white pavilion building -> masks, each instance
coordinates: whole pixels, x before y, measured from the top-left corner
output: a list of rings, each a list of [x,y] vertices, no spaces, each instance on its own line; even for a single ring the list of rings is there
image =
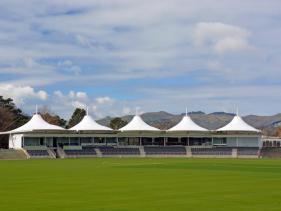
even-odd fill
[[[200,126],[193,121],[186,111],[186,114],[179,123],[167,130],[167,136],[166,143],[169,145],[188,145],[186,146],[195,145],[211,145],[212,140],[210,136],[210,131],[207,129]]]
[[[21,148],[25,146],[29,146],[46,145],[46,137],[50,134],[54,134],[63,133],[66,131],[64,128],[54,125],[48,123],[40,116],[42,115],[35,113],[32,117],[27,123],[20,127],[16,129],[9,131],[0,133],[1,134],[9,134],[9,148],[13,148],[16,149]],[[44,138],[41,137],[39,138],[36,137],[40,134],[44,134]]]
[[[216,138],[213,143],[215,145],[226,145],[230,147],[261,147],[262,142],[261,139],[261,131],[253,127],[248,124],[237,114],[227,125],[216,130]],[[225,136],[222,139],[221,136]]]
[[[161,130],[155,127],[148,125],[139,115],[135,115],[129,123],[118,130],[113,130],[110,128],[99,124],[88,114],[76,125],[69,129],[65,129],[61,127],[47,123],[37,112],[27,123],[17,129],[5,132],[1,132],[0,134],[9,134],[9,148],[17,149],[30,147],[63,148],[72,147],[81,148],[84,146],[108,145],[115,146],[167,146],[179,146],[202,147],[206,146],[210,147],[214,146],[233,147],[261,147],[261,132],[246,123],[241,117],[237,115],[225,126],[216,130],[209,130],[195,123],[187,114],[182,117],[181,121],[174,126],[167,130]]]
[[[125,146],[126,144],[131,145],[141,145],[145,144],[153,145],[156,141],[157,143],[160,141],[162,134],[163,136],[163,131],[161,131],[157,128],[153,127],[149,125],[145,122],[143,120],[140,116],[136,114],[128,124],[118,130],[120,131],[118,141],[121,145],[122,142]]]

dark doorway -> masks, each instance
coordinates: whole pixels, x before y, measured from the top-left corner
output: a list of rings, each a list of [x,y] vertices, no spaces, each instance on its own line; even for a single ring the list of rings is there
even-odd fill
[[[57,147],[57,138],[54,137],[53,140],[53,147]]]

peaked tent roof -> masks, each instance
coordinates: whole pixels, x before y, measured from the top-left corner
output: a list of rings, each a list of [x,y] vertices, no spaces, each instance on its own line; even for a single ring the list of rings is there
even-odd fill
[[[139,115],[135,115],[131,121],[125,126],[121,128],[120,127],[120,131],[159,131],[159,129],[151,126],[144,122],[140,116]]]
[[[30,120],[25,124],[20,127],[10,131],[3,133],[15,133],[24,132],[28,132],[36,130],[64,130],[64,128],[54,125],[50,124],[43,119],[40,114],[34,114]]]
[[[240,116],[236,115],[232,120],[232,121],[228,123],[228,124],[221,128],[217,129],[217,131],[244,131],[255,132],[259,132],[261,131],[251,126],[244,121]]]
[[[100,131],[106,131],[113,130],[110,128],[99,124],[89,115],[85,115],[81,121],[76,125],[69,129],[70,130],[83,130]]]
[[[195,123],[190,117],[191,116],[185,115],[187,116],[184,116],[180,122],[171,128],[167,130],[169,131],[208,131],[208,129],[202,127]]]

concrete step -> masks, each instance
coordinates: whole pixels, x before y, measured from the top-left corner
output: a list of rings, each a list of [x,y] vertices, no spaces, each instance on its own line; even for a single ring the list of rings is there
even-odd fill
[[[103,156],[102,153],[99,148],[95,148],[95,149],[97,156],[98,157],[102,157]]]
[[[143,146],[141,146],[139,147],[140,155],[141,157],[145,157],[146,155],[145,151]]]
[[[192,157],[192,152],[190,147],[185,147],[186,149],[186,156],[188,157]]]
[[[25,153],[21,150],[9,149],[0,149],[0,159],[14,159],[16,160],[27,159],[27,157]]]
[[[58,158],[65,158],[66,156],[66,155],[63,149],[59,147],[57,149],[57,154]]]

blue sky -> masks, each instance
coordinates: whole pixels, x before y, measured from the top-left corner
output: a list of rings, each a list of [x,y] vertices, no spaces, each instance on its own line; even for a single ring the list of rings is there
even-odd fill
[[[31,115],[36,105],[46,106],[53,112],[68,118],[74,108],[88,106],[91,114],[97,118],[129,114],[133,114],[137,106],[141,112],[165,110],[174,113],[183,113],[186,106],[191,111],[201,110],[205,112],[223,111],[234,112],[238,106],[241,114],[258,114],[265,115],[279,113],[281,105],[281,2],[277,0],[246,0],[242,1],[220,0],[203,0],[199,2],[195,0],[154,0],[111,0],[99,1],[49,0],[44,1],[30,0],[26,1],[2,0],[0,4],[0,95],[13,98],[18,106]]]

